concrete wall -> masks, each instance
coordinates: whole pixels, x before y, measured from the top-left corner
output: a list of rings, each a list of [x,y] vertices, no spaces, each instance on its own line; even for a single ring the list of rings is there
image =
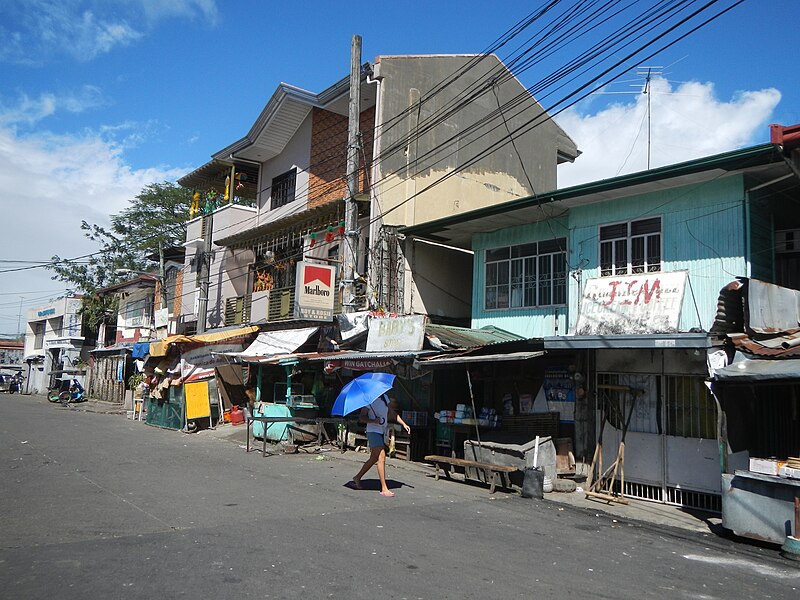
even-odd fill
[[[402,57],[380,57],[375,74],[381,78],[378,119],[382,122],[378,144],[380,158],[374,184],[384,211],[403,205],[384,217],[387,225],[417,224],[445,216],[531,195],[535,191],[555,189],[559,143],[575,147],[552,120],[542,119],[536,128],[516,138],[517,153],[509,143],[492,150],[473,165],[456,173],[456,168],[469,163],[497,144],[507,133],[502,116],[486,117],[526,90],[514,77],[500,80],[495,89],[497,97],[491,88],[478,92],[492,74],[509,74],[497,57],[489,56],[426,101],[425,96],[438,85],[466,67],[475,58],[468,56],[406,56]],[[542,114],[544,110],[532,97],[512,109],[506,109],[504,115],[511,131]],[[455,103],[472,92],[469,103],[451,111]],[[434,184],[432,190],[421,191]]]
[[[472,256],[458,251],[415,241],[405,240],[406,271],[407,279],[404,287],[407,296],[405,305],[408,312],[455,318],[469,319],[471,308],[469,300],[472,280]]]
[[[258,224],[266,223],[274,220],[274,212],[270,208],[272,179],[294,168],[297,168],[295,200],[288,207],[294,212],[305,209],[308,204],[308,194],[309,184],[308,171],[311,159],[311,142],[312,116],[309,114],[282,152],[274,158],[261,164],[260,186],[258,200],[259,211]],[[286,206],[276,209],[281,212],[286,212]]]

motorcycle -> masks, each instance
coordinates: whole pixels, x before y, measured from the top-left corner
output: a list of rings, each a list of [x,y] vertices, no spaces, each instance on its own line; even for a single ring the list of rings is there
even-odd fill
[[[48,400],[54,403],[59,402],[66,407],[69,403],[84,401],[84,388],[76,378],[62,380],[61,385],[50,390],[48,394]]]
[[[20,393],[22,390],[22,385],[24,377],[21,373],[17,373],[11,377],[8,389],[9,393]]]
[[[73,378],[67,391],[62,391],[59,395],[59,401],[65,406],[72,402],[79,402],[83,400],[84,393],[84,389],[77,379]]]

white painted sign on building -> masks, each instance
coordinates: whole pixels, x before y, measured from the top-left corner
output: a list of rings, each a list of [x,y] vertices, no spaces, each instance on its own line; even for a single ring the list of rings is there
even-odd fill
[[[610,276],[588,280],[583,290],[575,335],[610,335],[672,333],[677,332],[683,300],[686,277],[685,271],[666,273],[651,273],[626,276]]]
[[[366,348],[367,352],[406,351],[417,351],[422,349],[424,336],[425,315],[414,315],[413,316],[370,318]]]
[[[329,321],[333,318],[336,280],[336,266],[321,265],[303,262],[298,262],[297,266],[294,314],[295,318],[308,320]]]

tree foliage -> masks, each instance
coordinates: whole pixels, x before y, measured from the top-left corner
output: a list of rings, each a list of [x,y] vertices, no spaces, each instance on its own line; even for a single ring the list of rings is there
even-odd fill
[[[159,246],[165,248],[181,244],[185,240],[188,211],[191,200],[191,192],[170,182],[149,184],[118,214],[110,216],[110,228],[82,221],[81,228],[85,237],[99,245],[98,251],[87,256],[68,259],[53,255],[49,268],[54,274],[52,278],[66,283],[72,292],[83,294],[82,311],[87,323],[92,329],[96,329],[105,317],[116,311],[116,299],[96,293],[102,289],[130,278],[130,274],[120,274],[117,270],[152,271],[158,269],[145,257],[159,252]]]

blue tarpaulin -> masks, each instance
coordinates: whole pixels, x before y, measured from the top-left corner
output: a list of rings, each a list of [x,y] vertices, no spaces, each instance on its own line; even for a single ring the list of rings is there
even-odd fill
[[[143,358],[149,354],[150,342],[139,342],[133,344],[132,351],[132,358]]]

